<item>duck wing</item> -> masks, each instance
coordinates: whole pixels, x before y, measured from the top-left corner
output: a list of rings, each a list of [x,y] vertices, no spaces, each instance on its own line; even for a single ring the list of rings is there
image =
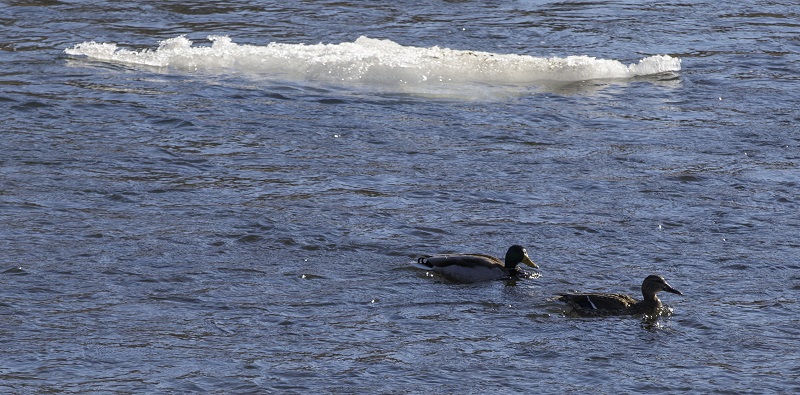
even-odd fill
[[[416,266],[438,273],[452,281],[463,283],[471,283],[485,281],[497,280],[509,277],[510,273],[499,259],[488,255],[480,254],[451,254],[447,255],[438,255],[422,257],[417,260]]]
[[[572,294],[561,294],[558,299],[571,305],[575,308],[583,310],[603,310],[610,311],[626,309],[638,302],[633,298],[627,295],[621,294],[583,293],[574,293]]]
[[[489,255],[481,254],[443,254],[441,255],[437,255],[422,257],[417,260],[418,263],[429,268],[440,268],[450,266],[458,266],[468,268],[474,268],[485,267],[490,268],[496,265],[504,266],[503,262],[497,258]]]

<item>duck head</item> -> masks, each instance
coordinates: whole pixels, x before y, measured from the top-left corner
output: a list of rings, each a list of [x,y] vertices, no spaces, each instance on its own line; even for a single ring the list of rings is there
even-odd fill
[[[523,263],[528,266],[536,268],[540,267],[530,259],[525,248],[519,245],[512,245],[508,250],[505,256],[505,267],[511,269],[516,268],[519,263]]]
[[[659,292],[664,291],[680,295],[684,295],[680,291],[670,286],[662,276],[656,275],[650,275],[646,277],[642,284],[642,293],[645,299],[653,298],[655,294]]]

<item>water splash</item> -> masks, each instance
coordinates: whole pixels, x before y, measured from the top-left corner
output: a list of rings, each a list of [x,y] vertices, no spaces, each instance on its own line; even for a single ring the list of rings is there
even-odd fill
[[[209,36],[212,46],[195,46],[184,35],[161,42],[156,50],[147,49],[136,51],[118,48],[116,44],[85,42],[65,50],[66,54],[102,61],[192,71],[257,73],[295,80],[307,80],[337,83],[375,85],[386,87],[429,88],[433,86],[469,84],[533,85],[544,82],[571,82],[600,79],[623,79],[680,70],[681,59],[663,55],[647,57],[634,64],[626,65],[618,61],[584,56],[552,57],[548,58],[523,55],[447,49],[436,46],[428,48],[401,45],[390,40],[375,39],[362,36],[353,42],[313,45],[273,43],[263,46],[235,44],[228,36]]]

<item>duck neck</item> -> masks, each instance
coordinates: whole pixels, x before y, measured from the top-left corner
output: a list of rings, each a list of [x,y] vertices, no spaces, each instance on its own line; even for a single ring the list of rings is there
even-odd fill
[[[659,298],[657,297],[656,293],[647,293],[643,292],[643,299],[642,303],[647,305],[648,306],[657,307],[661,307],[661,302]]]

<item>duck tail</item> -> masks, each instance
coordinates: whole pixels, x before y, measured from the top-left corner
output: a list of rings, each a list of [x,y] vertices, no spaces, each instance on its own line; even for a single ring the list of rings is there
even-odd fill
[[[559,296],[555,299],[564,302],[570,302],[570,298],[571,294],[567,293],[559,293],[555,295]]]
[[[430,257],[428,256],[423,256],[419,258],[411,265],[420,268],[424,270],[428,270],[434,267],[426,260]]]

